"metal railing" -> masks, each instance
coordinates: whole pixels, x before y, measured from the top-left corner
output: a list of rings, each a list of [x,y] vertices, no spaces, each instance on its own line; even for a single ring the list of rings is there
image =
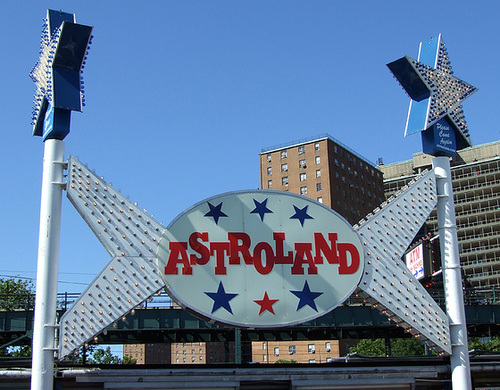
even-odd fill
[[[0,310],[33,310],[35,306],[35,294],[18,294],[12,293],[10,294],[0,294]],[[163,293],[153,295],[139,306],[142,308],[155,308],[174,307],[175,305],[171,298],[166,292],[161,292]],[[57,309],[67,310],[80,298],[81,293],[62,292],[57,294]]]

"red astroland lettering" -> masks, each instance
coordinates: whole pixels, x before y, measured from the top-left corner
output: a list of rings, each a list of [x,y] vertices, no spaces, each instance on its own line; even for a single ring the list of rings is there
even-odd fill
[[[314,233],[314,251],[312,243],[304,242],[294,242],[294,252],[290,251],[285,255],[284,249],[285,233],[281,232],[272,233],[275,244],[275,249],[269,242],[260,242],[256,244],[251,254],[251,238],[246,232],[228,232],[228,241],[222,242],[210,242],[208,232],[195,232],[190,235],[188,242],[169,242],[170,251],[164,273],[168,275],[178,274],[178,265],[182,266],[181,275],[192,275],[194,265],[207,265],[211,258],[215,258],[214,274],[219,275],[227,275],[227,265],[240,265],[242,260],[245,265],[253,265],[258,273],[264,275],[269,274],[273,269],[275,264],[291,264],[291,275],[303,275],[307,266],[307,273],[312,275],[318,273],[317,264],[323,264],[325,259],[328,264],[339,264],[338,273],[342,275],[353,274],[360,268],[360,255],[355,245],[351,243],[339,243],[337,233],[328,233],[329,244],[322,233]],[[188,243],[190,249],[196,253],[188,254]],[[226,265],[226,257],[229,258]]]

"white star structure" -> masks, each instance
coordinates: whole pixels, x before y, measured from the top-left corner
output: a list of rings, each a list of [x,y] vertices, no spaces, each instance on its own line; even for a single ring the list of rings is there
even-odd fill
[[[78,160],[70,156],[68,162],[67,196],[113,258],[82,294],[79,299],[60,319],[60,334],[59,359],[67,356],[151,296],[164,288],[165,284],[157,267],[157,254],[159,242],[166,229],[152,217],[131,202],[102,178],[91,171]],[[368,300],[392,320],[412,334],[419,337],[438,353],[452,353],[449,341],[449,322],[447,316],[415,278],[401,260],[403,254],[437,203],[434,172],[430,171],[383,204],[354,227],[364,247],[364,273],[358,286],[358,293],[366,294]]]

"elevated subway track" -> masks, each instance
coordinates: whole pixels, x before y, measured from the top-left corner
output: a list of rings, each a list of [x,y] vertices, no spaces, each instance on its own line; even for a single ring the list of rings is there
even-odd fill
[[[345,305],[337,308],[331,312],[315,320],[291,327],[268,329],[237,329],[233,327],[214,324],[199,318],[182,309],[174,307],[149,307],[137,309],[109,327],[97,337],[97,344],[157,343],[170,342],[216,342],[234,341],[236,336],[241,342],[260,341],[276,341],[337,339],[390,338],[409,337],[404,331],[371,306],[356,305],[350,306]],[[30,345],[32,336],[33,310],[0,310],[0,346],[15,345]],[[466,305],[467,324],[469,336],[487,336],[500,335],[500,305],[484,304]],[[65,310],[60,308],[58,312],[59,317]]]

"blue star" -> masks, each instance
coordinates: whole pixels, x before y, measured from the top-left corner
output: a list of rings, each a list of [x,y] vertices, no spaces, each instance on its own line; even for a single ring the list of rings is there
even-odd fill
[[[219,203],[217,206],[213,206],[210,202],[207,202],[210,209],[211,210],[204,215],[206,217],[210,217],[214,218],[215,223],[218,224],[219,218],[222,217],[228,217],[225,213],[221,211],[222,206],[223,202]]]
[[[256,206],[255,209],[250,212],[253,213],[257,213],[260,215],[261,221],[263,221],[265,213],[274,213],[269,209],[267,207],[267,199],[268,201],[267,197],[263,202],[258,202],[257,200],[253,199],[255,206]]]
[[[307,305],[309,306],[317,312],[318,311],[314,300],[324,293],[320,292],[312,292],[310,289],[307,281],[306,280],[303,288],[302,291],[294,291],[290,290],[291,294],[292,293],[299,298],[299,302],[298,306],[296,310],[300,310],[303,306]]]
[[[225,291],[222,282],[220,282],[218,288],[217,292],[214,293],[210,292],[206,292],[204,293],[214,300],[214,302],[211,313],[213,313],[217,310],[222,307],[228,311],[229,313],[233,314],[232,310],[230,306],[229,301],[239,294],[227,293]]]
[[[304,208],[300,209],[296,206],[294,204],[295,214],[289,218],[292,219],[299,219],[302,227],[304,224],[305,219],[315,219],[308,214],[307,215],[307,210],[308,206],[306,205]]]

